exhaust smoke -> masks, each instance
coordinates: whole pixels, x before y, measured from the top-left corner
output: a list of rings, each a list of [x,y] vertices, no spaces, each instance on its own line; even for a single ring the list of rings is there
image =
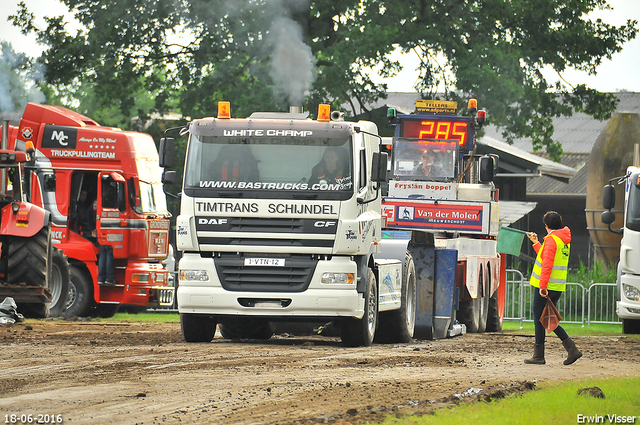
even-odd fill
[[[316,77],[315,59],[310,47],[304,43],[303,33],[300,25],[288,16],[278,16],[273,22],[269,34],[269,44],[274,47],[271,54],[270,75],[274,83],[274,94],[286,96],[290,105],[302,105],[305,93],[309,90]],[[295,5],[298,9],[302,6],[308,7],[306,0]]]

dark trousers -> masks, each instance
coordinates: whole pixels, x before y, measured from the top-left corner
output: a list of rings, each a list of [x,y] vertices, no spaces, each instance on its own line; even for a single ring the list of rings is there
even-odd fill
[[[115,283],[115,269],[113,247],[109,245],[100,245],[100,251],[98,265],[98,282],[105,282]]]
[[[540,293],[539,288],[535,288],[533,303],[533,310],[534,316],[533,316],[535,328],[535,344],[544,344],[545,340],[545,333],[546,331],[540,320],[542,313],[547,302],[547,299],[541,296]],[[556,306],[562,294],[560,291],[556,291],[548,290],[548,296]],[[568,335],[564,329],[559,325],[553,332],[563,341],[568,338]]]

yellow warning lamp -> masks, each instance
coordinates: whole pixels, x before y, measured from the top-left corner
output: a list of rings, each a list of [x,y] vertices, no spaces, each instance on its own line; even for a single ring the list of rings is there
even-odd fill
[[[230,119],[230,102],[228,101],[222,101],[218,102],[218,119]]]
[[[318,108],[318,112],[317,121],[325,122],[329,122],[330,120],[330,105],[326,104],[319,104]]]
[[[25,144],[25,148],[27,156],[29,162],[33,164],[35,161],[35,151],[34,146],[32,141],[27,141]]]
[[[477,100],[475,99],[470,99],[468,103],[468,112],[471,113],[475,113],[477,110]]]

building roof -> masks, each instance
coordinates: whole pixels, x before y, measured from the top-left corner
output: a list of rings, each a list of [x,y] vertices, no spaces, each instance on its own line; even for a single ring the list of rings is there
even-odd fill
[[[504,200],[500,200],[499,215],[499,223],[500,227],[509,225],[519,220],[531,212],[537,206],[537,202],[508,201]]]
[[[553,139],[561,143],[565,153],[590,153],[598,137],[608,122],[608,120],[600,121],[584,113],[575,113],[571,116],[567,117],[557,117],[553,119],[554,130]],[[627,112],[640,113],[640,93],[630,92],[620,92],[618,93],[613,93],[619,100],[616,110],[616,112]],[[513,146],[532,153],[533,149],[530,138],[515,139]],[[502,130],[492,125],[484,125],[485,135],[502,140]],[[488,120],[490,123],[490,116]]]
[[[544,176],[527,180],[527,196],[586,196],[587,175],[588,169],[587,165],[590,154],[584,153],[568,153],[563,155],[562,164],[577,170],[576,174],[566,182],[564,182]],[[541,158],[547,156],[547,154],[540,154]]]
[[[478,153],[493,154],[499,155],[498,168],[498,177],[507,177],[515,175],[532,177],[549,176],[548,178],[554,178],[566,183],[571,178],[577,174],[577,170],[567,165],[551,161],[547,158],[524,151],[506,143],[487,136],[485,136],[477,140],[478,148]]]

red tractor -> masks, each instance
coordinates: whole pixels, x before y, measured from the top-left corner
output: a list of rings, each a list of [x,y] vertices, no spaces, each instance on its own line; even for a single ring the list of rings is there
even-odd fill
[[[2,145],[0,151],[0,301],[7,297],[12,297],[18,306],[18,312],[27,317],[44,318],[50,315],[57,316],[64,311],[69,291],[69,270],[67,260],[62,252],[52,246],[51,231],[51,214],[47,210],[25,201],[23,189],[23,165],[35,159],[33,147],[28,147],[27,152],[7,150],[8,130],[7,122],[2,127]]]

